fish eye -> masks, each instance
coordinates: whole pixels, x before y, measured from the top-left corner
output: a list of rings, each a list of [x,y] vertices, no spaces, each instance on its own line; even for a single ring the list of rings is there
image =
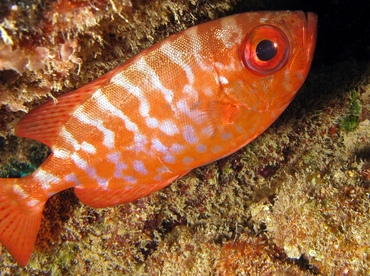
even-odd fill
[[[256,56],[262,61],[267,61],[271,60],[276,56],[277,52],[277,43],[274,42],[270,40],[261,40],[263,41],[259,42],[256,48]]]
[[[241,45],[241,56],[244,66],[248,69],[259,74],[271,74],[281,69],[287,62],[290,50],[289,41],[284,32],[275,26],[265,25],[261,25],[251,30],[244,39]]]

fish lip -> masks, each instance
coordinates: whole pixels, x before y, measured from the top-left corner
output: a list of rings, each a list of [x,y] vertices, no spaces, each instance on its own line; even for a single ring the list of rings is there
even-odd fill
[[[307,45],[307,46],[306,50],[308,57],[312,57],[315,50],[317,37],[317,32],[318,18],[317,14],[316,14],[312,12],[306,12],[305,15],[304,13],[305,17],[306,24],[304,24],[303,31],[303,45]]]

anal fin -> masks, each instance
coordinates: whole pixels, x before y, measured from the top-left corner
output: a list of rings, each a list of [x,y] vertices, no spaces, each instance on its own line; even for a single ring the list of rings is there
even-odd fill
[[[100,187],[92,188],[86,188],[78,186],[74,188],[76,194],[80,201],[89,206],[96,208],[103,208],[134,201],[135,200],[141,198],[161,189],[185,174],[189,172],[186,172],[171,178],[151,185],[147,184],[138,184],[134,185],[131,189],[127,187],[122,183],[123,188],[115,189],[104,188]]]

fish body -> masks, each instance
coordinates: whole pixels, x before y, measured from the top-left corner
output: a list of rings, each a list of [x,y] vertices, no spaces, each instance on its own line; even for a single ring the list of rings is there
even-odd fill
[[[269,127],[288,105],[306,78],[312,60],[316,39],[317,16],[311,13],[285,11],[281,12],[259,12],[238,14],[195,26],[172,36],[156,44],[100,78],[85,86],[58,98],[58,103],[50,101],[33,110],[20,121],[16,129],[16,135],[37,140],[49,146],[53,152],[34,173],[23,178],[0,180],[0,240],[20,265],[26,265],[30,257],[39,227],[44,205],[48,198],[65,189],[73,187],[81,202],[94,207],[104,207],[132,201],[158,190],[197,167],[229,155],[249,143]]]

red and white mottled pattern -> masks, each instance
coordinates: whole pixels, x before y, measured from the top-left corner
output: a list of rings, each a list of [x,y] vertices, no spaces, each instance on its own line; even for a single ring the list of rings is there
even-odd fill
[[[19,123],[17,131],[18,135],[38,140],[50,146],[53,152],[40,168],[30,175],[22,179],[1,180],[4,184],[0,191],[0,239],[22,266],[26,264],[30,256],[39,225],[43,205],[50,196],[64,189],[73,187],[81,201],[95,207],[102,207],[130,201],[149,194],[165,186],[194,168],[211,162],[234,152],[258,136],[276,119],[291,101],[307,75],[312,58],[315,43],[316,15],[299,12],[257,12],[236,15],[205,23],[172,36],[144,51],[124,64],[95,81],[58,99],[58,104],[47,103],[34,110]],[[246,45],[252,45],[252,50],[263,39],[275,39],[274,29],[286,39],[276,43],[287,49],[287,57],[278,69],[264,73],[246,65],[244,52]],[[251,31],[257,28],[271,30],[264,25],[272,26],[272,37],[254,39]],[[32,230],[28,234],[18,229],[26,224]],[[269,66],[269,62],[257,61],[262,67]],[[22,251],[19,243],[15,237],[21,237]]]

